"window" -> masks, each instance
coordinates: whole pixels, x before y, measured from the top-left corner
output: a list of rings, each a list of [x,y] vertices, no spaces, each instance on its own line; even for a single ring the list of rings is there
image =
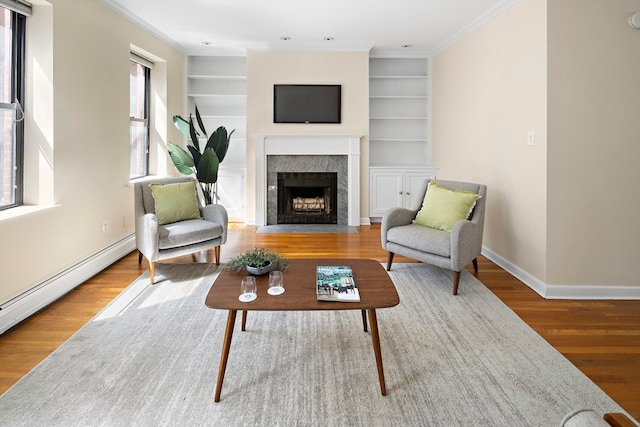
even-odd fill
[[[150,68],[136,61],[130,60],[130,179],[139,178],[148,175],[149,139],[149,92]]]
[[[22,14],[0,6],[0,121],[2,125],[2,132],[0,136],[0,175],[2,180],[0,192],[0,210],[21,205],[23,201],[23,160],[24,132],[24,113],[22,107],[24,96],[24,50],[26,17]]]

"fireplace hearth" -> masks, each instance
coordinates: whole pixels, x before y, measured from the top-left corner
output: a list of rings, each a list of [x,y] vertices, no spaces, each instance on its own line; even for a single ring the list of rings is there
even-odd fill
[[[337,173],[327,172],[278,172],[277,177],[277,224],[337,224],[338,220],[337,204]]]

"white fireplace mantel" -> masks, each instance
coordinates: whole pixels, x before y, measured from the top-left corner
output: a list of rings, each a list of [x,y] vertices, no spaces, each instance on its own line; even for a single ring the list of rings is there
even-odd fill
[[[360,226],[360,142],[361,136],[353,135],[261,135],[254,138],[256,161],[255,165],[256,213],[255,219],[257,227],[267,225],[267,156],[272,155],[346,155],[348,159],[348,226]]]

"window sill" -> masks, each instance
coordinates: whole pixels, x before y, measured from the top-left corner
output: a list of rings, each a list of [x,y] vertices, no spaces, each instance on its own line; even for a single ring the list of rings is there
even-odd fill
[[[16,207],[7,209],[0,212],[0,223],[6,221],[13,219],[30,215],[36,213],[55,208],[60,205],[23,205]]]

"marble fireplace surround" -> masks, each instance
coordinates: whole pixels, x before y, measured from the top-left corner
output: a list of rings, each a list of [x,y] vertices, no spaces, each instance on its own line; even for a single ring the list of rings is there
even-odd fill
[[[263,226],[268,225],[268,216],[267,195],[268,191],[267,162],[268,156],[346,156],[347,164],[347,212],[346,225],[353,226],[360,226],[360,136],[348,135],[290,135],[270,136],[256,136],[254,140],[256,160],[255,180],[256,196],[256,226]],[[313,172],[303,170],[285,172]]]

